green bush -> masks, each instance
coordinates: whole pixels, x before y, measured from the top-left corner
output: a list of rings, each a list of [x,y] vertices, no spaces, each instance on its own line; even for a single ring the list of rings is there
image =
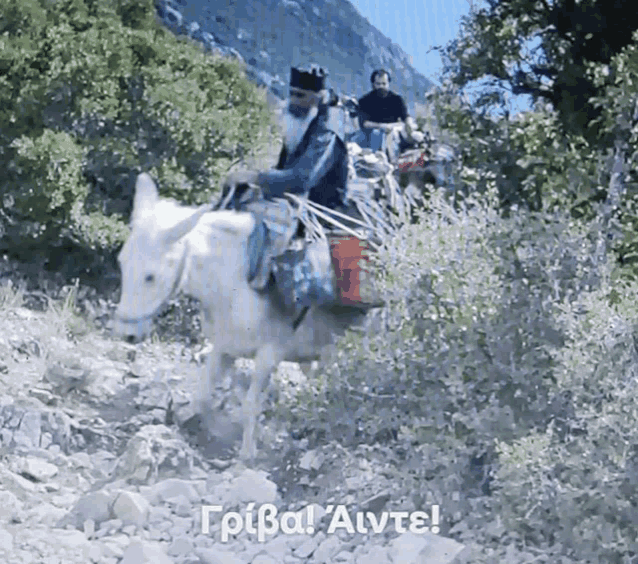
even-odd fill
[[[614,247],[623,266],[623,275],[636,280],[638,275],[638,183],[635,168],[638,140],[638,91],[636,86],[638,79],[638,30],[634,35],[634,42],[613,59],[611,65],[591,68],[595,79],[595,84],[600,87],[607,85],[600,96],[593,100],[595,104],[604,110],[596,124],[600,129],[614,135],[626,152],[628,178],[625,181],[625,191],[614,213],[622,231],[622,236]],[[613,77],[613,81],[609,81],[609,77]]]
[[[538,499],[528,491],[546,486],[547,478],[536,471],[556,462],[554,452],[577,435],[582,452],[595,446],[582,436],[584,424],[574,392],[582,383],[573,382],[583,372],[580,366],[569,366],[570,383],[566,385],[565,362],[557,351],[571,350],[572,330],[565,322],[565,316],[594,291],[601,304],[609,304],[610,268],[601,252],[600,223],[574,220],[568,212],[532,213],[518,210],[505,219],[500,214],[496,186],[494,182],[485,195],[467,198],[462,206],[450,205],[442,192],[433,193],[429,211],[417,226],[405,226],[380,260],[379,283],[390,305],[382,325],[364,334],[350,332],[329,357],[308,395],[291,409],[298,424],[319,435],[347,442],[380,442],[391,446],[402,472],[396,477],[417,501],[432,496],[445,510],[447,524],[467,529],[461,540],[523,547],[524,541],[538,546],[568,541],[549,534],[556,521],[537,519],[535,535],[526,535],[521,518]],[[584,328],[590,343],[595,344],[598,326]],[[494,490],[493,478],[498,470],[497,494],[491,498],[484,497]],[[574,359],[590,360],[578,351],[574,349]],[[597,361],[599,379],[604,365]],[[583,482],[584,491],[596,482]],[[566,558],[570,552],[554,548]]]
[[[570,420],[571,427],[580,429],[576,436],[561,437],[554,427],[508,444],[500,444],[500,466],[497,476],[496,507],[506,526],[517,532],[524,541],[538,545],[560,545],[562,554],[570,554],[579,562],[620,564],[635,556],[638,546],[635,522],[638,493],[638,411],[635,400],[638,365],[635,324],[638,314],[634,297],[638,288],[635,284],[622,287],[620,304],[610,305],[607,296],[612,288],[607,281],[598,290],[583,293],[575,302],[562,304],[559,319],[566,337],[565,346],[553,349],[557,390],[569,397],[573,410]]]
[[[401,410],[409,421],[418,412],[440,431],[438,416],[447,415],[446,428],[458,438],[471,436],[474,441],[491,441],[494,432],[515,434],[510,425],[515,424],[518,433],[548,421],[545,407],[552,392],[552,361],[545,347],[563,340],[554,318],[553,304],[556,299],[572,299],[599,282],[601,272],[594,255],[598,242],[596,226],[585,228],[562,213],[532,215],[521,212],[503,220],[493,199],[490,205],[481,198],[467,201],[472,204],[455,211],[438,192],[430,201],[431,209],[420,225],[404,227],[386,256],[380,282],[391,304],[392,320],[386,331],[361,340],[353,335],[347,342],[332,381],[342,385],[346,373],[352,389],[365,386],[407,396]],[[493,405],[509,405],[512,420],[498,421],[490,415]],[[374,427],[390,420],[385,412],[373,410]],[[369,380],[371,373],[376,377],[372,385]]]
[[[557,112],[540,105],[533,110],[513,117],[509,115],[497,117],[477,112],[475,107],[460,97],[458,91],[448,85],[429,94],[438,122],[459,150],[463,166],[458,180],[463,193],[477,190],[483,193],[492,182],[496,184],[502,209],[507,212],[513,205],[537,211],[556,208],[569,211],[576,217],[596,215],[595,204],[604,199],[609,178],[609,154],[596,149],[583,138],[576,135],[568,135],[563,132]]]
[[[271,124],[264,93],[247,81],[241,63],[208,54],[190,40],[176,37],[156,22],[153,1],[107,0],[61,0],[54,2],[0,0],[0,164],[5,172],[0,182],[4,247],[53,246],[70,239],[82,248],[113,249],[124,239],[136,173],[144,170],[157,178],[161,193],[192,205],[209,200],[216,194],[218,183],[232,165],[267,149]]]

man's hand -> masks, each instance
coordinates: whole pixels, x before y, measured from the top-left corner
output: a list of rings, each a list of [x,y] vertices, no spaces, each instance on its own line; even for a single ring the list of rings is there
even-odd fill
[[[411,116],[407,116],[405,120],[405,129],[407,136],[411,136],[413,132],[419,130],[415,121]]]
[[[231,192],[233,192],[232,202],[235,208],[242,200],[242,199],[248,195],[250,199],[251,186],[257,184],[258,180],[258,172],[254,171],[234,171],[236,172],[229,173],[224,182],[222,188],[222,193],[220,202],[227,202],[223,205],[229,205],[226,200]]]
[[[412,131],[410,138],[413,142],[418,143],[424,142],[425,136],[422,132],[418,131]]]
[[[232,188],[242,184],[258,184],[258,179],[259,173],[256,171],[235,171],[228,174],[225,181],[223,186],[224,190]]]
[[[401,121],[396,123],[384,124],[384,129],[386,133],[392,133],[396,131],[401,131],[404,125]]]

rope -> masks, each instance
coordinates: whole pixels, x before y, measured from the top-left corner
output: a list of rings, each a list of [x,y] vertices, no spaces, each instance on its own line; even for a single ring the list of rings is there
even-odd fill
[[[226,209],[228,204],[232,199],[234,196],[236,190],[236,186],[232,185],[231,189],[223,200],[217,203],[214,207],[215,210],[222,210]]]
[[[377,250],[382,248],[360,232],[355,231],[354,228],[349,227],[330,215],[338,216],[356,224],[366,227],[363,223],[355,219],[310,201],[304,200],[292,194],[286,193],[285,196],[289,198],[298,205],[300,210],[307,207],[308,216],[298,218],[307,226],[312,224],[313,219],[311,219],[313,215],[322,219],[333,226],[360,239],[367,240]],[[318,225],[322,240],[326,239],[324,227],[317,222],[313,227]]]

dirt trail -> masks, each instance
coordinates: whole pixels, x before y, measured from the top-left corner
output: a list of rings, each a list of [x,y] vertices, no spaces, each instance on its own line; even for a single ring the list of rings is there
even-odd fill
[[[338,532],[328,534],[331,515],[324,516],[328,504],[344,504],[352,510],[411,510],[410,502],[396,491],[398,468],[383,447],[366,447],[351,452],[334,443],[311,448],[307,438],[292,439],[293,430],[270,409],[261,426],[265,441],[255,468],[246,468],[232,458],[241,436],[238,394],[227,381],[223,410],[219,412],[219,441],[202,445],[190,400],[201,363],[201,345],[153,341],[132,346],[109,337],[108,323],[113,304],[104,298],[80,298],[71,291],[65,304],[36,293],[23,295],[11,288],[3,277],[0,296],[0,561],[16,564],[88,564],[197,564],[225,563],[252,564],[347,562],[450,564],[462,545],[438,535],[405,533],[398,536],[389,525],[383,534]],[[273,503],[279,513],[305,510],[312,503],[314,531],[294,534],[272,533],[262,542],[244,529],[223,542],[220,516],[212,514],[208,534],[202,531],[202,505],[218,505],[246,517],[247,505],[253,502],[255,514],[262,503]],[[282,363],[276,377],[281,403],[289,400],[304,387],[305,377],[297,365]],[[235,369],[239,380],[246,377],[251,362],[241,360]]]

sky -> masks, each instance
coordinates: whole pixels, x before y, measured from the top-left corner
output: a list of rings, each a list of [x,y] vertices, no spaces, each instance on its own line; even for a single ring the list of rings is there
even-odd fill
[[[441,57],[437,51],[428,51],[435,45],[443,46],[455,38],[460,27],[460,18],[470,13],[470,2],[466,0],[350,0],[356,9],[375,27],[404,50],[407,54],[412,56],[412,67],[436,84],[440,84],[436,76],[442,69]],[[515,111],[529,107],[528,97],[519,97],[512,101]],[[475,7],[481,4],[480,0],[474,0]]]

